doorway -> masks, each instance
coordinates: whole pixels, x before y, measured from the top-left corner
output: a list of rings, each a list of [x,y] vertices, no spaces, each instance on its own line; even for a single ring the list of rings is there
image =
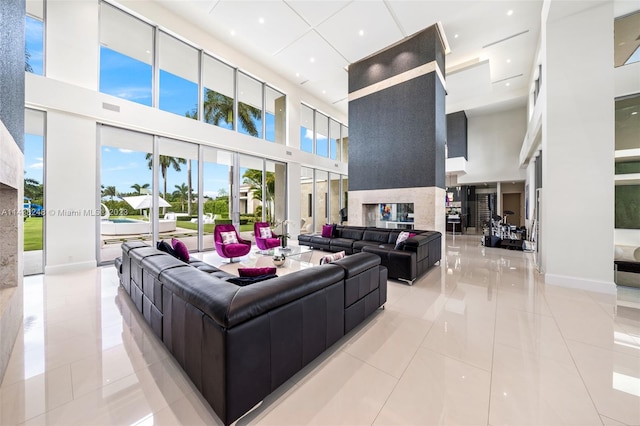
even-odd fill
[[[503,212],[510,211],[514,213],[507,215],[507,222],[512,225],[521,226],[523,225],[522,220],[521,207],[522,197],[522,193],[504,193],[502,201]]]

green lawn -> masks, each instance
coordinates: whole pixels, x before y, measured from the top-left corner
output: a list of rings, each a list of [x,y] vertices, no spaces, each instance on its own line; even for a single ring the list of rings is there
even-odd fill
[[[43,218],[39,217],[29,217],[24,223],[24,251],[43,250],[43,240],[42,236],[43,226]],[[198,224],[187,221],[178,221],[176,226],[183,228],[197,231]],[[204,224],[204,232],[207,234],[213,234],[215,224]],[[240,231],[245,232],[253,230],[253,224],[240,225]],[[143,217],[131,215],[127,218],[143,219]]]
[[[28,217],[24,223],[24,251],[43,250],[43,218],[39,217]]]

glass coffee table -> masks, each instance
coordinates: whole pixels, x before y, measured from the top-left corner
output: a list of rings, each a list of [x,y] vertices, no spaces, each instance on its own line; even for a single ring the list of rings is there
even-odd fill
[[[293,245],[286,248],[278,247],[267,250],[258,250],[252,253],[256,255],[249,255],[245,262],[240,262],[250,267],[259,266],[257,267],[271,266],[275,266],[272,258],[277,255],[285,255],[285,263],[278,267],[279,273],[285,273],[300,269],[304,269],[313,266],[311,262],[313,254],[313,249],[307,246],[297,246]]]

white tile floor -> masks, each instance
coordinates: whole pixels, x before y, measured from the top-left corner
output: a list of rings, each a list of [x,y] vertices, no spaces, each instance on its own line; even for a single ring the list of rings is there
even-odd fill
[[[411,286],[390,280],[387,305],[278,389],[237,424],[293,425],[384,424],[455,425],[640,425],[640,290],[619,288],[617,296],[546,286],[534,269],[532,254],[481,247],[476,236],[447,236],[446,259]],[[0,390],[0,424],[105,425],[218,424],[219,420],[131,305],[118,284],[114,267],[60,275],[25,278],[25,318]],[[202,257],[214,265],[221,262],[214,253]],[[313,253],[315,262],[323,253]]]

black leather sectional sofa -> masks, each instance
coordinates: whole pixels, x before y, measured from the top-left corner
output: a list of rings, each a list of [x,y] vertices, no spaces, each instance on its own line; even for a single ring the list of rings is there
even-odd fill
[[[298,236],[298,244],[333,252],[344,251],[348,254],[367,252],[378,255],[381,260],[381,264],[387,268],[389,278],[407,281],[410,285],[419,276],[425,272],[441,259],[441,233],[436,231],[409,230],[416,235],[406,240],[396,249],[396,241],[400,232],[407,230],[335,225],[332,237],[324,237],[319,234],[302,234]]]
[[[242,287],[227,281],[232,275],[200,261],[185,263],[168,254],[139,242],[122,244],[122,257],[116,261],[121,284],[155,334],[173,355],[225,425],[235,421],[385,303],[387,295],[387,272],[377,256],[367,253],[347,257],[333,263],[302,270]]]

